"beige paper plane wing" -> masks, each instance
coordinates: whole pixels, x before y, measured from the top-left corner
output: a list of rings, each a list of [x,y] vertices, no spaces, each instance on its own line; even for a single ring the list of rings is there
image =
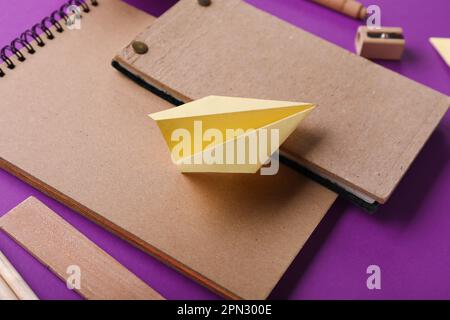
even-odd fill
[[[150,115],[156,122],[170,150],[173,162],[177,165],[182,172],[217,172],[240,173],[255,173],[269,160],[271,156],[296,128],[301,120],[307,116],[315,106],[308,103],[264,100],[217,96],[210,96],[176,107]]]
[[[429,39],[431,43],[438,52],[442,57],[449,67],[450,67],[450,38],[439,38],[433,37]]]

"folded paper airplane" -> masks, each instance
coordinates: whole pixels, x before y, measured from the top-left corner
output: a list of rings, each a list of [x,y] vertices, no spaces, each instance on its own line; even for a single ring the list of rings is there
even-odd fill
[[[172,159],[182,172],[206,172],[255,173],[264,165],[268,163],[274,154],[276,155],[279,147],[297,127],[299,123],[314,109],[314,105],[307,103],[265,100],[216,96],[210,96],[176,107],[149,115],[156,121],[172,155]]]
[[[433,37],[429,39],[431,43],[438,52],[442,57],[449,67],[450,67],[450,38],[439,38]]]

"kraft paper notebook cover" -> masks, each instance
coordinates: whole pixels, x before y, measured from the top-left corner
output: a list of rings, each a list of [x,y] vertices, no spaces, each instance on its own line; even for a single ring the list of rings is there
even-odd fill
[[[283,165],[276,176],[210,174],[188,175],[181,174],[172,162],[165,142],[156,124],[148,115],[173,106],[169,103],[137,85],[111,67],[111,57],[137,33],[153,22],[154,18],[120,1],[102,1],[83,17],[81,30],[66,31],[61,34],[55,33],[55,40],[45,40],[45,47],[36,49],[35,55],[24,54],[27,59],[22,64],[14,58],[16,69],[10,70],[2,65],[6,75],[0,79],[0,166],[46,193],[222,295],[229,298],[263,299],[267,297],[336,198],[336,194]]]
[[[144,81],[174,103],[186,102],[210,95],[219,95],[266,99],[310,102],[319,106],[299,127],[281,148],[282,154],[313,172],[351,192],[369,204],[375,202],[384,203],[388,198],[450,105],[449,98],[289,24],[240,0],[214,0],[209,7],[199,6],[197,1],[181,0],[154,23],[134,38],[148,45],[148,52],[142,55],[136,54],[129,45],[116,56],[114,66],[139,80]]]

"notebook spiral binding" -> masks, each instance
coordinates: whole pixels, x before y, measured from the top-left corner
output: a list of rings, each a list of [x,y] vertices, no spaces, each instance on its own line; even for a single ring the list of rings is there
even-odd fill
[[[63,18],[66,23],[68,21],[69,17],[66,12],[69,7],[74,5],[80,7],[83,12],[86,13],[90,12],[90,8],[85,0],[70,0],[64,4],[57,10],[53,12],[31,28],[23,32],[20,36],[16,38],[9,44],[0,49],[0,59],[5,63],[7,68],[13,70],[16,65],[7,54],[15,55],[18,61],[23,62],[27,59],[20,50],[19,44],[31,55],[37,52],[31,43],[34,40],[39,47],[45,46],[45,43],[40,35],[45,35],[48,40],[53,40],[55,37],[54,33],[50,30],[50,26],[54,26],[56,31],[60,33],[64,32],[64,28],[60,22]],[[98,0],[90,0],[91,6],[98,6]],[[4,71],[0,68],[0,78],[6,75]]]

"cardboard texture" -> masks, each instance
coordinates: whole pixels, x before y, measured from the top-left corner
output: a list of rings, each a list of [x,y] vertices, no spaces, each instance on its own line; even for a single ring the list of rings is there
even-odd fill
[[[0,219],[0,228],[45,265],[60,278],[65,282],[69,281],[75,266],[80,273],[80,288],[74,288],[77,292],[87,299],[94,300],[162,300],[162,296],[148,286],[109,255],[35,198],[30,197]]]
[[[157,123],[170,150],[172,159],[182,172],[202,172],[255,173],[266,163],[298,125],[315,107],[310,104],[295,102],[261,100],[244,98],[209,96],[180,106],[159,112],[150,115]]]
[[[239,0],[215,0],[210,7],[199,6],[196,1],[181,0],[149,27],[141,32],[135,39],[144,42],[150,47],[147,54],[137,55],[129,45],[114,58],[120,65],[155,87],[182,101],[187,102],[210,95],[218,95],[294,101],[308,101],[319,106],[287,140],[280,150],[289,158],[317,173],[381,203],[386,201],[447,110],[450,101],[448,97],[340,48],[257,9]]]
[[[156,124],[148,115],[172,107],[169,103],[138,86],[110,66],[111,56],[136,34],[154,21],[153,17],[117,1],[103,1],[83,17],[82,29],[63,33],[17,67],[0,80],[0,167],[8,171],[189,276],[218,293],[228,298],[262,299],[267,297],[336,198],[336,194],[286,167],[281,167],[276,176],[207,174],[197,175],[182,175],[170,160],[170,154]]]

